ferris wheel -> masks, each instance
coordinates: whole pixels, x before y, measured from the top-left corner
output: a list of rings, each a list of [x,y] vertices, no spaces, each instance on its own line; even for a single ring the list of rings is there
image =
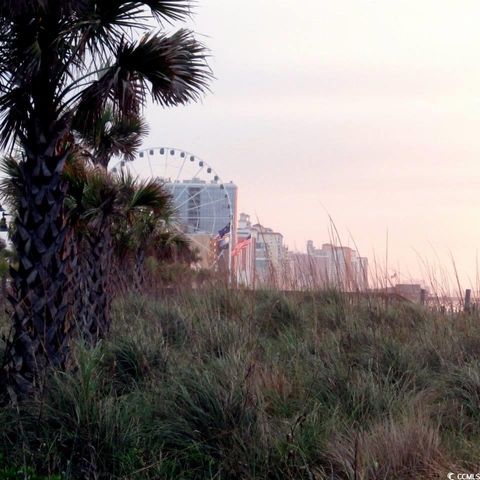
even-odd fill
[[[173,221],[180,230],[187,235],[190,240],[202,252],[206,252],[208,241],[214,239],[218,240],[218,256],[222,256],[227,259],[228,269],[231,269],[231,252],[235,238],[236,187],[233,183],[225,183],[214,168],[204,160],[187,151],[169,147],[153,147],[140,150],[132,161],[122,160],[113,165],[112,172],[128,171],[133,175],[140,178],[151,178],[158,179],[171,196],[174,210]],[[213,263],[217,262],[219,258],[215,258]]]

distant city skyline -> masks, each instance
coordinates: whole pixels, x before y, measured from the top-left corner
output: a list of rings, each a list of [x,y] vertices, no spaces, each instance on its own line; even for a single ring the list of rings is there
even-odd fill
[[[192,27],[201,34],[212,53],[211,66],[217,79],[202,104],[166,110],[149,105],[146,112],[151,132],[144,145],[166,144],[193,151],[216,167],[225,181],[232,180],[240,187],[239,208],[259,221],[283,232],[287,245],[300,248],[309,238],[322,243],[330,229],[330,214],[345,245],[357,246],[360,253],[385,265],[387,230],[389,270],[407,277],[424,278],[424,261],[452,270],[451,254],[454,258],[464,287],[476,283],[476,252],[480,241],[478,209],[480,190],[480,147],[479,122],[480,114],[479,3],[474,1],[414,0],[383,2],[368,0],[307,0],[301,3],[277,0],[248,0],[241,5],[221,0],[198,1]]]

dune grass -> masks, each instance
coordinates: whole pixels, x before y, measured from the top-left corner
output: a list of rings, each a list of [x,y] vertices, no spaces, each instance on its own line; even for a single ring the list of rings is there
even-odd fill
[[[371,479],[444,478],[449,471],[480,471],[480,319],[477,314],[446,314],[431,312],[414,305],[343,296],[335,292],[288,294],[270,291],[252,293],[239,290],[211,289],[170,293],[162,298],[129,297],[116,302],[112,336],[94,351],[76,346],[74,372],[54,372],[43,396],[21,406],[0,408],[0,479],[111,479]]]

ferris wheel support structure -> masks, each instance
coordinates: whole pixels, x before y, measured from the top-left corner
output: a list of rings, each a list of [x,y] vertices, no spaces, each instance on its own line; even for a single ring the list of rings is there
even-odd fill
[[[194,233],[206,233],[214,237],[224,226],[217,227],[220,219],[216,217],[217,211],[223,209],[227,211],[221,218],[227,219],[230,226],[228,248],[228,260],[227,264],[229,285],[232,281],[232,250],[236,240],[235,215],[236,199],[231,198],[229,185],[223,182],[217,172],[209,163],[188,151],[165,146],[145,148],[139,151],[133,161],[122,160],[116,163],[112,169],[113,172],[120,171],[127,169],[140,178],[161,178],[181,202],[175,206],[178,216],[178,223],[188,226],[191,216],[204,211],[207,206],[213,217],[198,217]],[[192,196],[189,191],[192,185],[192,181],[199,181]],[[210,227],[210,231],[201,231],[206,226]],[[220,192],[215,192],[217,185]],[[186,200],[181,201],[186,195]]]

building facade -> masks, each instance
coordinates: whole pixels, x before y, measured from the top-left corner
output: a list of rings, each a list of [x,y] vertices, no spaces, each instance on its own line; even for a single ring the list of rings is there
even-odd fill
[[[200,265],[206,268],[219,267],[223,269],[229,269],[229,248],[219,250],[216,242],[212,240],[230,224],[230,229],[224,240],[234,246],[236,239],[237,191],[237,186],[231,182],[226,184],[222,184],[215,180],[208,182],[195,177],[189,180],[177,181],[167,181],[163,183],[171,194],[175,212],[174,217],[179,227],[191,241],[193,247],[197,249],[201,259]]]
[[[368,258],[359,256],[356,251],[348,247],[338,246],[329,243],[323,244],[321,248],[316,248],[312,240],[307,242],[307,254],[293,254],[294,277],[300,287],[305,288],[309,287],[314,288],[331,287],[338,288],[344,291],[349,291],[366,290],[368,287]]]
[[[312,241],[307,241],[307,253],[289,252],[284,243],[284,239],[282,234],[260,224],[252,222],[248,214],[240,213],[237,231],[239,246],[244,239],[251,239],[243,250],[242,255],[235,259],[235,277],[238,284],[254,288],[274,287],[289,290],[319,289],[332,287],[345,291],[366,291],[368,287],[368,259],[359,255],[356,251],[348,247],[339,246],[328,243],[323,244],[321,248],[316,248]]]
[[[198,233],[215,235],[231,221],[233,230],[235,230],[237,207],[237,187],[234,183],[221,184],[216,181],[207,182],[197,178],[174,182],[165,182],[165,186],[171,193],[175,209],[175,215],[176,219],[186,233]]]
[[[280,288],[284,288],[284,276],[282,273],[288,260],[287,253],[287,249],[284,244],[282,234],[262,225],[258,223],[252,224],[249,214],[241,213],[239,219],[237,234],[239,242],[247,238],[251,239],[250,245],[245,252],[246,260],[246,269],[239,269],[237,275],[239,279],[242,278],[248,279],[248,286],[254,288],[258,287],[275,286]]]

